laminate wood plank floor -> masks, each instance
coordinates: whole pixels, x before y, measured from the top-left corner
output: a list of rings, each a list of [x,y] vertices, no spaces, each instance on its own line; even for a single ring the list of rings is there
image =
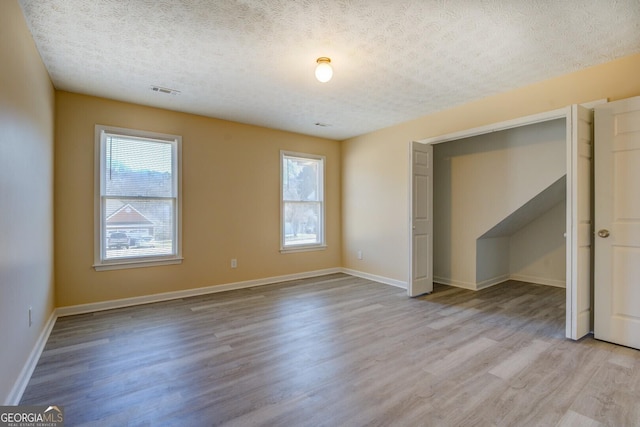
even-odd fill
[[[403,290],[341,273],[315,278],[68,317],[58,318],[20,404],[63,405],[67,426],[378,426],[640,426],[640,352],[589,338],[576,342],[564,339],[565,289],[511,281],[477,292],[437,285],[431,295],[410,299]]]

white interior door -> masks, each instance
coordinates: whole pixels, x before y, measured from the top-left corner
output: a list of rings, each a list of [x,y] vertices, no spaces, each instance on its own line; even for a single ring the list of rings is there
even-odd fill
[[[595,179],[595,219],[597,234],[595,238],[595,263],[594,267],[595,323],[594,334],[596,338],[635,348],[640,349],[640,97],[608,103],[595,109],[596,152]]]
[[[566,287],[567,291],[566,316],[566,337],[578,340],[592,331],[592,281],[591,268],[592,264],[593,218],[592,208],[593,138],[593,114],[591,110],[578,105],[572,105],[567,115],[567,223],[566,227],[567,239],[567,270]]]
[[[411,149],[411,200],[410,204],[411,218],[411,235],[410,278],[408,288],[408,296],[413,296],[433,292],[433,258],[432,251],[433,221],[432,217],[433,209],[432,203],[433,193],[433,145],[413,142]]]

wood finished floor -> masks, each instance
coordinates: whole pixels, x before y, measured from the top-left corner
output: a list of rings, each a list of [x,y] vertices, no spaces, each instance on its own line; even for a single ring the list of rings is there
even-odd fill
[[[575,343],[564,338],[564,290],[512,281],[477,292],[437,285],[433,294],[410,300],[401,289],[342,274],[322,277],[58,319],[20,404],[64,405],[66,425],[140,426],[363,426],[367,425],[420,426],[640,426],[640,352],[587,338]]]

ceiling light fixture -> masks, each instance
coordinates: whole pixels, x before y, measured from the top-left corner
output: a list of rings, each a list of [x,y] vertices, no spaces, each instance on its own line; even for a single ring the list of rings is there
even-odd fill
[[[321,83],[327,82],[331,79],[333,75],[333,71],[330,58],[326,57],[319,57],[316,62],[318,64],[315,70],[315,75],[318,81],[323,82]]]

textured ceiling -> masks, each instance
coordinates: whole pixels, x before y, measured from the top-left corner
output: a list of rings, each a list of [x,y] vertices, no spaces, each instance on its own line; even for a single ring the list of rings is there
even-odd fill
[[[56,88],[71,91],[340,140],[355,136],[508,90],[640,52],[640,0],[176,0],[19,0],[38,48]],[[323,85],[314,78],[315,59],[321,56],[331,57],[335,78]],[[179,90],[176,96],[150,90],[153,85]]]

